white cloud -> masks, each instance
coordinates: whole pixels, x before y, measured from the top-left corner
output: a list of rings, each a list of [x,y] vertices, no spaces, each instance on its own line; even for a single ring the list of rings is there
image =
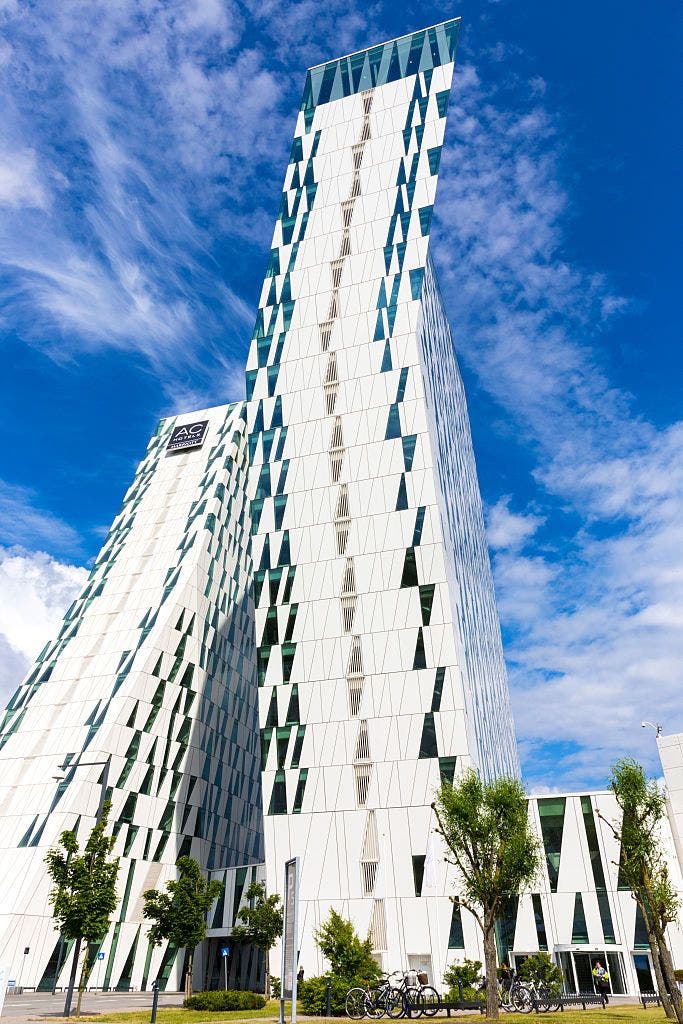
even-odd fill
[[[0,151],[0,205],[16,209],[23,207],[46,208],[48,204],[48,197],[39,175],[36,155],[32,148],[12,151]],[[3,62],[0,53],[0,66]]]
[[[535,495],[531,509],[512,512],[508,495],[501,497],[489,511],[489,534],[521,748],[528,780],[565,789],[604,783],[610,762],[623,753],[634,753],[656,769],[656,751],[639,722],[653,717],[671,731],[683,729],[680,689],[683,671],[683,423],[659,430],[636,413],[634,398],[612,383],[602,337],[612,319],[638,308],[614,292],[604,276],[568,262],[563,254],[564,226],[571,198],[562,182],[560,133],[550,113],[540,105],[538,82],[529,83],[527,109],[510,110],[482,84],[483,76],[467,66],[456,74],[452,116],[455,139],[444,153],[438,211],[444,293],[455,327],[456,349],[482,387],[503,411],[507,444],[514,437],[534,459]]]
[[[65,611],[82,588],[87,577],[87,571],[79,566],[59,562],[46,553],[38,551],[29,552],[20,548],[0,548],[0,704],[4,705],[44,645],[57,633]]]
[[[74,552],[80,550],[80,538],[76,531],[68,524],[52,513],[36,506],[34,494],[25,488],[12,485],[0,480],[0,543],[7,545],[49,546],[52,550]]]
[[[523,514],[515,513],[510,510],[510,495],[499,498],[498,502],[487,510],[487,537],[490,546],[495,549],[517,548],[533,536],[544,521],[543,517],[531,513]]]

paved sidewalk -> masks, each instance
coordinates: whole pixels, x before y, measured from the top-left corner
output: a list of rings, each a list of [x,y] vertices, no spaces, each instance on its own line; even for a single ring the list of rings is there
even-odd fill
[[[43,1016],[60,1016],[63,1012],[66,993],[58,993],[53,996],[49,993],[25,992],[21,995],[10,995],[6,997],[2,1013],[2,1020],[12,1021],[12,1024],[23,1024],[31,1019],[35,1020]],[[96,992],[84,993],[82,1003],[82,1013],[102,1014],[123,1012],[151,1008],[153,993],[148,991],[127,993],[115,992],[106,993]],[[182,1006],[183,993],[159,993],[159,1007]],[[74,993],[72,1013],[75,1009],[78,993]]]

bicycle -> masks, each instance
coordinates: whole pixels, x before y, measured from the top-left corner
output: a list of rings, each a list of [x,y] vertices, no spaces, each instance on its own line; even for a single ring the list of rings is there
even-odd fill
[[[366,1016],[377,1019],[383,1015],[383,1009],[378,1011],[377,1005],[369,988],[353,987],[347,993],[345,1001],[345,1009],[347,1017],[354,1020],[359,1020]]]

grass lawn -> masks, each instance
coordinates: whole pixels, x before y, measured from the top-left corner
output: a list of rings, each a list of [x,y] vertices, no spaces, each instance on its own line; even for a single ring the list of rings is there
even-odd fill
[[[656,1006],[643,1010],[641,1006],[631,1004],[619,1006],[610,1006],[605,1009],[570,1010],[536,1015],[526,1015],[501,1013],[500,1020],[513,1019],[520,1024],[525,1021],[535,1024],[664,1024],[666,1018],[662,1009]],[[205,1011],[185,1010],[181,1008],[159,1008],[157,1016],[157,1024],[208,1024],[220,1021],[256,1021],[261,1020],[278,1021],[279,1003],[273,1000],[261,1010],[242,1010],[220,1013]],[[118,1024],[148,1024],[150,1017],[150,1009],[139,1011],[82,1016],[74,1020]],[[454,1015],[453,1022],[475,1022],[486,1024],[486,1019],[478,1014]],[[307,1017],[299,1012],[298,1016],[304,1021],[327,1020],[323,1018]],[[436,1021],[446,1020],[445,1013],[432,1019]],[[286,1021],[290,1016],[290,1006],[286,1003]],[[58,1017],[41,1019],[62,1020]]]

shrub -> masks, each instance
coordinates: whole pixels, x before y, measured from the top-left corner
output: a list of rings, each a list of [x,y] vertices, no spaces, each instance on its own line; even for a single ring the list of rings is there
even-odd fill
[[[334,909],[330,909],[328,918],[315,933],[315,940],[324,957],[330,962],[332,975],[348,980],[362,977],[370,981],[378,980],[381,972],[378,964],[372,954],[372,945],[369,936],[363,941],[358,937],[352,922],[341,917]]]
[[[310,977],[297,985],[297,994],[304,1013],[318,1016],[326,1014],[327,985],[328,975]],[[364,987],[367,982],[365,979],[356,979],[346,980],[331,974],[331,1012],[333,1016],[345,1016],[345,1002],[348,989],[358,986]]]
[[[559,994],[562,987],[563,978],[561,970],[552,960],[548,953],[538,952],[526,958],[519,967],[518,974],[521,980],[532,983],[537,988],[544,985],[552,994]]]
[[[465,1001],[483,1001],[484,993],[482,989],[476,989],[472,986],[462,986],[462,996],[457,986],[449,989],[447,996],[447,1000],[451,1002],[459,1002],[461,999]]]
[[[265,1000],[262,995],[250,991],[222,990],[211,990],[198,993],[184,1000],[183,1006],[188,1009],[214,1011],[218,1012],[223,1011],[262,1009],[265,1005]]]
[[[273,999],[279,999],[281,995],[281,985],[280,978],[271,975],[270,979],[271,987],[271,993]]]
[[[463,963],[459,964],[455,963],[451,964],[444,972],[444,981],[449,987],[452,990],[458,991],[459,984],[463,989],[463,993],[467,989],[476,990],[480,982],[482,967],[482,963],[477,960],[464,959]],[[466,996],[463,994],[463,998],[474,998],[474,996]]]

